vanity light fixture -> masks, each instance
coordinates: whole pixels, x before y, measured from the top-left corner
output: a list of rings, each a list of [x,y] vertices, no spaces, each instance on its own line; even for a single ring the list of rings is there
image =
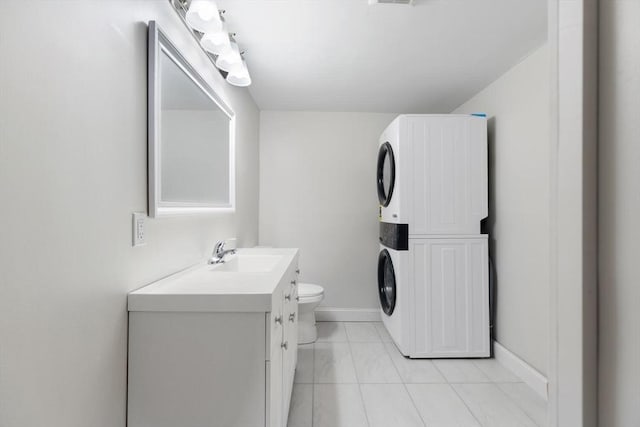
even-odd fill
[[[208,57],[228,83],[235,86],[247,87],[252,83],[244,57],[244,51],[241,51],[235,40],[235,33],[229,33],[223,16],[226,11],[218,9],[215,0],[169,0],[169,1]]]
[[[215,62],[216,67],[227,72],[228,72],[236,65],[242,63],[242,58],[237,44],[234,40],[230,44],[230,46],[218,55]]]
[[[241,62],[233,66],[228,73],[226,78],[227,82],[233,85],[242,87],[246,87],[250,85],[252,81],[245,61],[244,62],[244,58]]]
[[[219,11],[215,2],[211,0],[191,0],[185,15],[185,21],[191,28],[203,33],[220,31],[222,27],[222,23]]]
[[[221,30],[214,32],[208,32],[204,34],[200,40],[200,44],[203,49],[208,52],[212,54],[219,55],[231,46],[230,36],[228,32],[226,27],[226,23],[223,23]]]

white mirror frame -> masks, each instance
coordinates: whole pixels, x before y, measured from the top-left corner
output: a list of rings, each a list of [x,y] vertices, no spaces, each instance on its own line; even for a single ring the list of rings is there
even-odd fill
[[[148,25],[148,213],[149,217],[189,214],[231,212],[235,211],[235,131],[236,121],[234,112],[189,63],[161,30],[155,21],[150,21]],[[183,71],[230,119],[229,136],[229,203],[225,205],[216,205],[205,203],[165,202],[161,201],[161,98],[161,81],[160,58],[163,52],[171,58]]]

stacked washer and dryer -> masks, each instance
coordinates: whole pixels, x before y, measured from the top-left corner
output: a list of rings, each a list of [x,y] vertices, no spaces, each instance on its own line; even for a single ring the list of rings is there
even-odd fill
[[[490,353],[490,333],[488,237],[481,233],[481,221],[488,215],[487,124],[484,115],[400,115],[388,126],[380,137],[377,167],[377,182],[380,205],[380,252],[378,262],[378,284],[383,323],[402,354],[414,358],[488,357]]]

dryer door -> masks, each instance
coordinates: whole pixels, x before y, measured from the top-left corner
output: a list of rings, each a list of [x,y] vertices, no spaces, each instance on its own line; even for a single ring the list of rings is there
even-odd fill
[[[378,283],[379,297],[382,309],[386,315],[391,316],[394,310],[396,303],[396,281],[395,272],[391,256],[387,249],[383,249],[380,253],[378,261]]]
[[[391,200],[395,184],[395,160],[393,150],[391,144],[386,142],[380,146],[377,162],[377,189],[380,205],[387,207]]]

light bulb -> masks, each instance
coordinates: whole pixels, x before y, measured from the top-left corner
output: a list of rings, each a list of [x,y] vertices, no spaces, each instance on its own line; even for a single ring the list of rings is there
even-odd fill
[[[204,34],[200,41],[202,48],[208,52],[219,55],[223,52],[230,47],[230,40],[229,35],[226,28],[226,24],[223,23],[223,27],[219,31],[213,32],[209,32]]]
[[[185,19],[188,25],[192,28],[203,33],[214,32],[221,30],[222,24],[217,6],[213,0],[192,0],[185,15]]]
[[[224,71],[228,71],[235,65],[242,62],[242,59],[240,55],[238,45],[234,42],[230,42],[230,46],[222,51],[217,58],[215,63],[216,67]]]
[[[244,87],[251,85],[252,81],[245,61],[241,59],[241,62],[236,64],[231,67],[228,74],[226,78],[227,82],[235,86]]]

